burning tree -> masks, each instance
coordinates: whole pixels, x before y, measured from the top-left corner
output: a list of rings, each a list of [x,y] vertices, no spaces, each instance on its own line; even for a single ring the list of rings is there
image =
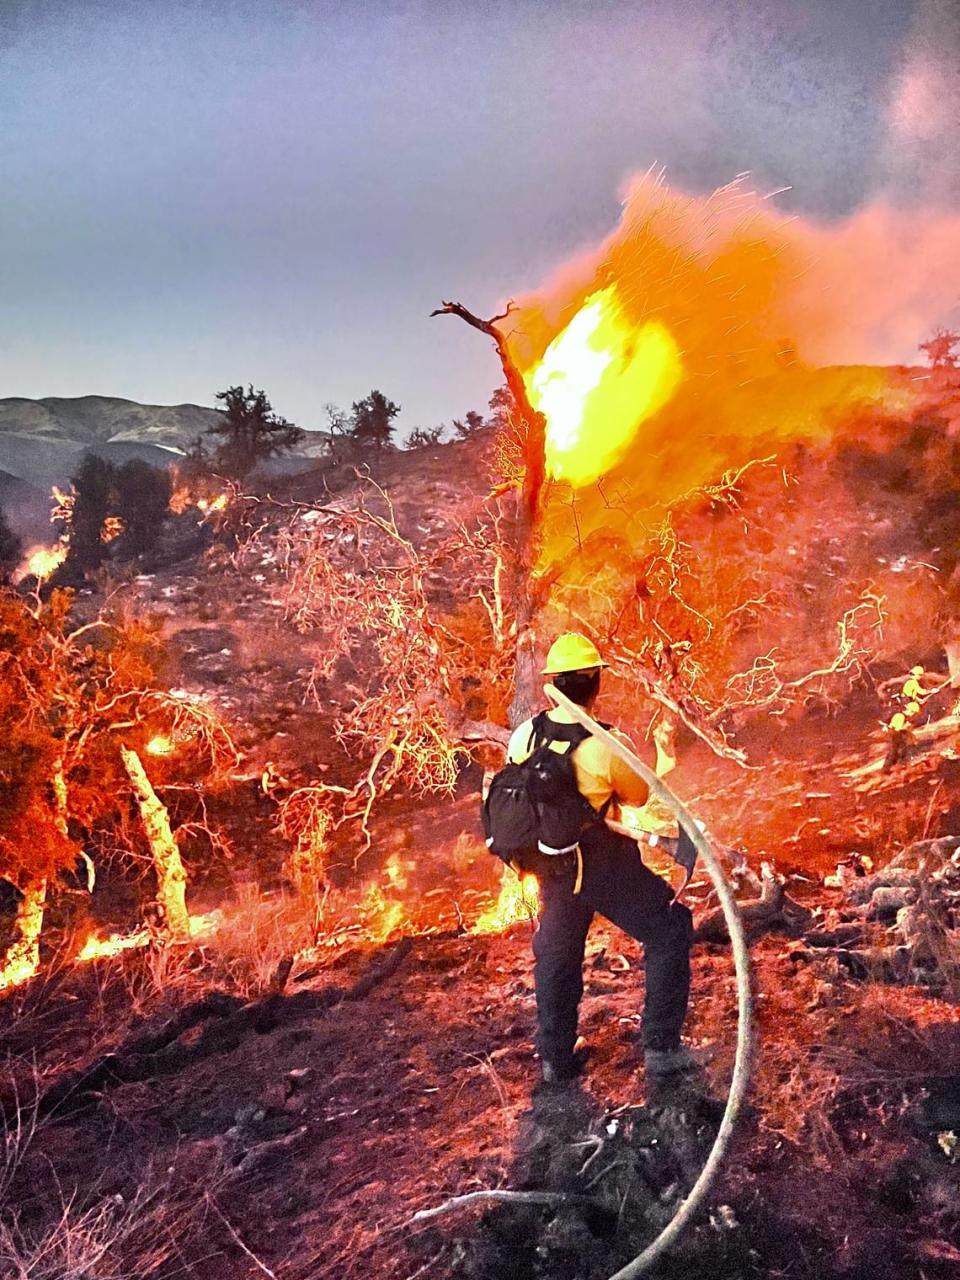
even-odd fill
[[[213,769],[236,757],[228,734],[205,708],[184,702],[158,687],[154,672],[158,657],[155,639],[147,629],[118,618],[71,624],[71,593],[56,589],[46,602],[0,591],[0,721],[2,736],[0,753],[0,874],[21,892],[17,936],[0,973],[0,987],[36,972],[45,903],[53,877],[85,858],[91,880],[94,866],[82,847],[109,829],[122,842],[130,796],[135,800],[156,874],[161,933],[181,936],[188,928],[184,898],[185,874],[166,813],[143,767],[140,753],[154,751],[157,743],[189,747],[192,768],[204,759]]]
[[[123,522],[125,550],[132,558],[143,554],[155,543],[162,524],[169,511],[173,487],[169,472],[135,458],[123,464],[116,473],[112,513]]]
[[[119,559],[141,556],[154,545],[170,509],[173,486],[169,472],[135,457],[119,467],[95,454],[86,454],[72,480],[71,488],[67,493],[54,486],[53,496],[56,501],[50,519],[60,530],[61,545],[66,544],[66,570],[82,577],[99,568],[104,559],[107,545],[113,542]]]
[[[83,458],[77,471],[72,478],[73,496],[70,512],[68,566],[77,569],[81,575],[98,568],[103,560],[104,527],[111,510],[117,469],[109,462],[89,452]]]
[[[791,496],[790,451],[836,432],[865,405],[883,406],[890,390],[884,371],[815,370],[802,363],[802,334],[790,339],[791,360],[783,359],[798,254],[786,226],[738,183],[702,201],[666,191],[659,175],[649,174],[632,189],[620,228],[556,284],[485,322],[459,303],[445,302],[433,313],[455,315],[493,340],[506,380],[510,403],[499,411],[503,481],[519,490],[520,533],[509,593],[519,621],[516,716],[528,710],[536,669],[531,656],[539,635],[572,627],[586,631],[623,660],[622,705],[652,698],[722,755],[744,760],[728,737],[750,713],[767,714],[818,698],[833,705],[861,680],[878,646],[886,592],[871,565],[808,602],[796,546],[785,545],[792,532],[804,543],[803,514]],[[768,509],[786,511],[789,518],[770,530]]]

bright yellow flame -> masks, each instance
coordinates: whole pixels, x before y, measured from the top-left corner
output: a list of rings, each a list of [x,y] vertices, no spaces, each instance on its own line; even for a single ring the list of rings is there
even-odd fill
[[[197,504],[198,509],[206,514],[211,512],[224,510],[228,501],[228,494],[222,493],[211,499],[205,498],[198,499]]]
[[[85,962],[97,959],[108,958],[129,950],[146,947],[152,941],[152,935],[148,930],[142,929],[130,934],[116,934],[103,939],[91,934],[76,957],[76,962]],[[216,931],[223,919],[222,912],[215,910],[201,915],[191,915],[189,919],[189,935],[191,939],[206,936]]]
[[[87,939],[83,947],[76,957],[77,962],[86,962],[96,959],[112,957],[126,950],[144,947],[148,944],[150,937],[146,930],[127,935],[113,935],[102,940],[92,933]]]
[[[189,508],[194,508],[199,511],[205,516],[210,513],[225,510],[230,497],[227,493],[211,496],[197,496],[188,486],[180,485],[173,493],[170,500],[170,509],[177,514],[181,514]]]
[[[28,550],[17,576],[19,578],[34,576],[43,581],[50,577],[63,562],[68,550],[66,543],[58,543],[52,546],[37,545]]]
[[[30,980],[39,972],[39,954],[33,949],[30,954],[17,957],[5,964],[0,974],[0,990],[20,985]]]
[[[538,882],[536,876],[528,874],[519,877],[507,866],[503,873],[498,901],[479,917],[470,932],[477,934],[499,933],[517,923],[533,920],[537,916],[539,908]]]
[[[397,853],[391,855],[384,867],[385,876],[393,888],[402,891],[406,889],[408,885],[407,871],[413,867],[413,863],[405,863]]]
[[[172,739],[168,736],[164,735],[155,735],[146,745],[146,751],[150,754],[160,756],[172,754],[174,746]]]
[[[579,487],[590,483],[609,471],[622,456],[641,423],[655,413],[671,398],[684,373],[678,347],[668,330],[657,320],[635,327],[621,309],[615,283],[589,296],[568,325],[551,341],[538,365],[523,374],[532,405],[546,417],[545,461],[548,474]]]
[[[384,942],[406,921],[406,912],[402,903],[396,900],[389,900],[377,882],[371,882],[367,888],[361,906],[361,911],[365,919],[367,934],[371,940],[378,943]]]

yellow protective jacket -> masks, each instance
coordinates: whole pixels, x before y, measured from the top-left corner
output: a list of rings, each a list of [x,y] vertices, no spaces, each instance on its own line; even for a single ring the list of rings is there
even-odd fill
[[[642,806],[648,798],[648,785],[603,743],[590,736],[577,747],[573,756],[573,764],[579,792],[599,811],[610,799],[616,804]],[[527,719],[513,732],[508,746],[507,757],[509,762],[518,764],[527,759],[532,752],[533,722]],[[553,708],[548,713],[548,718],[556,723],[567,724],[576,723],[571,715],[560,708]],[[568,749],[567,744],[560,742],[551,742],[551,748],[561,753]],[[627,736],[614,730],[614,734],[627,745],[631,745]]]

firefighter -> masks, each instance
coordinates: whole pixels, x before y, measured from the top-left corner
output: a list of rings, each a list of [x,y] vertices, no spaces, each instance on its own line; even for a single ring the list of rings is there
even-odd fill
[[[890,735],[890,740],[886,757],[884,761],[883,771],[887,772],[904,758],[913,737],[912,728],[930,691],[924,689],[921,681],[925,673],[923,666],[914,666],[901,688],[898,696],[899,706],[889,719],[886,726]]]
[[[585,943],[591,922],[597,911],[643,945],[645,953],[645,1001],[641,1028],[647,1074],[659,1081],[694,1069],[697,1064],[680,1039],[689,997],[692,920],[688,907],[674,901],[670,885],[643,865],[636,841],[615,833],[598,821],[585,829],[578,852],[557,860],[558,866],[540,875],[541,915],[533,942],[538,1023],[537,1044],[545,1083],[559,1083],[579,1075],[584,1055],[575,1053]],[[645,782],[596,738],[589,737],[576,747],[572,756],[578,791],[601,816],[615,804],[643,805],[649,793]],[[568,633],[558,638],[549,651],[544,672],[562,693],[589,711],[598,697],[602,669],[607,666],[594,644],[582,634]],[[508,747],[508,761],[519,765],[531,754],[534,736],[532,719],[515,729]],[[558,707],[546,713],[561,735],[573,718]],[[550,744],[553,749],[565,750],[562,740]]]

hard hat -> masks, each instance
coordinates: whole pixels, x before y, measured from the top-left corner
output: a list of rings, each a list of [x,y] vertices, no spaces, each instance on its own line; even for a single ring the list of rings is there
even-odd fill
[[[916,665],[912,669],[912,674],[916,677],[921,677],[924,673],[924,668],[920,665]]]
[[[551,645],[542,674],[554,674],[605,667],[608,666],[591,640],[579,633],[571,632],[562,635]]]

